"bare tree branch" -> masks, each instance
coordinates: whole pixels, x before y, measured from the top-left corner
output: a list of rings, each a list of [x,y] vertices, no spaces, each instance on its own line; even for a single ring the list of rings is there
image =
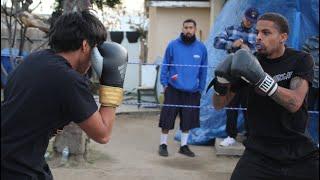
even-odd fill
[[[11,44],[12,38],[12,31],[11,33],[12,25],[12,17],[10,14],[9,18],[9,26],[7,26],[11,28],[8,28],[9,40],[8,38],[9,44]],[[12,1],[12,5],[10,9],[10,13],[11,15],[13,11],[13,3]]]
[[[9,21],[8,17],[9,17],[7,10],[6,3],[5,4],[1,6],[1,8],[5,15],[5,19],[8,30],[8,32],[10,28],[11,30],[11,27],[9,27]]]
[[[13,48],[15,44],[16,38],[17,24],[17,20],[15,20],[15,23],[14,28],[12,41],[11,48]]]
[[[42,4],[42,1],[40,0],[40,1],[34,8],[29,11],[32,12]]]
[[[21,57],[23,49],[25,43],[25,39],[27,38],[25,38],[27,30],[27,27],[23,28],[21,28],[20,31],[20,37],[21,37],[19,49],[19,54]]]

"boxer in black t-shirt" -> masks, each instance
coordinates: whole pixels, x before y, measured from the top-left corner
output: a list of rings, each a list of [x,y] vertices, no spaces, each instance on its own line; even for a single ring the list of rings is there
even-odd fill
[[[307,105],[307,97],[308,89],[312,83],[313,75],[313,63],[312,58],[309,54],[286,47],[284,42],[288,39],[289,29],[288,22],[282,15],[275,13],[266,13],[259,18],[256,26],[257,36],[257,52],[255,56],[246,50],[239,50],[233,56],[231,61],[225,61],[223,65],[218,66],[215,71],[216,76],[214,86],[216,92],[213,97],[214,108],[219,109],[225,106],[242,87],[249,87],[248,105],[247,109],[249,134],[248,138],[244,141],[245,151],[235,168],[232,175],[231,180],[258,180],[262,179],[279,180],[319,180],[319,155],[317,145],[313,143],[306,130],[308,118]]]
[[[52,175],[44,157],[50,138],[56,129],[64,126],[73,120],[91,138],[96,142],[105,144],[109,141],[115,117],[115,109],[122,102],[122,89],[127,57],[126,49],[117,44],[104,42],[106,38],[106,29],[98,19],[88,11],[63,14],[50,29],[49,36],[49,44],[52,48],[30,54],[9,77],[4,93],[4,100],[1,105],[1,180],[49,180],[53,179]],[[99,110],[95,101],[89,89],[88,81],[84,76],[92,63],[100,79],[100,100],[101,106]]]

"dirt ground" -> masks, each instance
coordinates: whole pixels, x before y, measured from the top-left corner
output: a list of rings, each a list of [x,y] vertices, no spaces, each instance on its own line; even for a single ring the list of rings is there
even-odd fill
[[[89,154],[86,162],[68,165],[63,167],[56,166],[49,162],[55,180],[208,180],[228,180],[239,158],[235,157],[216,156],[215,151],[213,146],[189,146],[196,153],[196,157],[192,158],[184,156],[178,153],[180,142],[174,141],[174,132],[170,131],[168,145],[169,157],[162,157],[158,156],[159,136],[160,129],[157,127],[159,115],[154,113],[152,114],[136,114],[118,115],[114,128],[111,141],[104,145],[98,144],[91,140],[89,146]]]

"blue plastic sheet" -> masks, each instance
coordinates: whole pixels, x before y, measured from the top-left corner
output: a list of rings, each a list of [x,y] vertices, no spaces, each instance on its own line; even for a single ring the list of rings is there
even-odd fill
[[[28,55],[28,52],[24,51],[21,52],[22,56],[19,56],[19,49],[15,48],[5,48],[1,50],[1,85],[4,86],[6,85],[8,73],[9,75],[20,62],[19,59],[24,59],[22,58]]]
[[[290,28],[289,38],[287,44],[290,47],[301,50],[301,48],[305,40],[310,36],[319,34],[319,0],[279,0],[275,1],[265,0],[228,0],[221,11],[211,29],[209,37],[205,43],[208,51],[208,65],[211,66],[216,67],[219,63],[226,55],[225,51],[216,49],[213,46],[214,37],[216,36],[228,26],[232,25],[236,25],[240,23],[245,10],[249,7],[254,7],[258,9],[261,14],[268,12],[276,12],[285,16],[288,20]],[[200,128],[197,128],[190,131],[190,135],[188,141],[189,144],[207,144],[216,137],[226,137],[225,127],[226,119],[225,110],[217,111],[213,109],[201,108],[200,113]],[[311,124],[309,127],[314,140],[318,142],[318,125],[319,114],[310,116]],[[212,89],[207,92],[209,93],[204,93],[201,100],[201,106],[211,106],[212,102],[211,98],[213,93]],[[213,74],[214,68],[208,68],[207,85],[213,78]],[[238,120],[239,131],[243,130],[243,119],[241,114]],[[175,139],[180,141],[180,131],[176,133]]]

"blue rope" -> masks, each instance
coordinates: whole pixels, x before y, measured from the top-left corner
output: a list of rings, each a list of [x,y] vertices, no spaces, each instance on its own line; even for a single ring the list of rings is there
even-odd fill
[[[172,107],[176,107],[193,108],[199,108],[210,109],[214,109],[214,107],[212,106],[200,106],[184,105],[169,104],[165,104],[149,103],[144,103],[128,102],[124,102],[121,104],[130,105],[135,105],[152,106],[159,106]],[[226,107],[223,109],[230,110],[247,110],[247,108],[236,108]],[[319,114],[319,111],[308,111],[309,114]]]

